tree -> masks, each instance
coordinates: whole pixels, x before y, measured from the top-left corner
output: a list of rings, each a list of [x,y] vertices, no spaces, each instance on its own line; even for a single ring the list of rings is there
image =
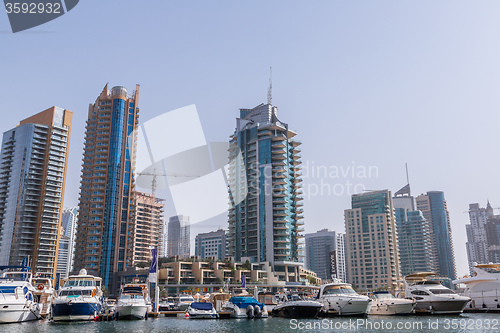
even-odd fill
[[[109,293],[110,294],[108,289],[104,284],[101,289],[104,297],[109,297]]]

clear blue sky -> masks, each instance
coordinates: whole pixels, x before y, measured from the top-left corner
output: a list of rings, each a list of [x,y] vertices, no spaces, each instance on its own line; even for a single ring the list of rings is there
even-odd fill
[[[253,107],[265,101],[270,65],[273,69],[273,102],[279,109],[280,118],[298,132],[302,142],[303,162],[328,167],[377,166],[379,177],[322,179],[329,184],[362,183],[368,189],[389,189],[394,192],[406,183],[404,163],[408,161],[413,195],[432,190],[444,190],[450,210],[459,276],[467,272],[465,225],[468,221],[468,203],[478,202],[484,206],[488,197],[494,207],[500,207],[500,189],[498,141],[500,74],[500,2],[496,1],[137,1],[107,1],[85,0],[67,14],[49,23],[23,33],[11,34],[6,12],[0,13],[0,96],[3,103],[2,132],[14,127],[20,120],[55,104],[74,111],[73,128],[65,206],[77,205],[84,129],[88,104],[93,102],[105,84],[127,86],[131,91],[137,82],[141,85],[140,104],[142,121],[183,106],[196,103],[207,141],[227,141],[234,129],[238,109]],[[350,196],[323,194],[305,200],[305,232],[328,228],[343,232],[343,210],[350,207]],[[321,178],[304,178],[305,191],[321,184]],[[225,217],[220,215],[215,224],[225,225]]]

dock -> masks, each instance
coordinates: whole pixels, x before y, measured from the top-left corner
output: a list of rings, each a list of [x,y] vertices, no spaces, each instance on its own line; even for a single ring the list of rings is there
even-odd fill
[[[184,316],[186,312],[187,311],[160,311],[158,312],[150,312],[148,313],[148,317],[153,318],[157,318],[161,316],[162,315],[166,317],[171,317]]]

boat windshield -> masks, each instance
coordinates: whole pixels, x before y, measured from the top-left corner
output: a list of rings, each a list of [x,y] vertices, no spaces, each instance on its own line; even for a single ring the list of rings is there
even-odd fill
[[[431,293],[436,294],[455,294],[455,292],[447,288],[441,288],[439,289],[429,289]]]
[[[324,288],[323,293],[325,295],[345,294],[356,294],[356,292],[349,286],[328,286]]]
[[[26,281],[27,274],[24,274],[8,273],[4,273],[6,274],[0,278],[5,280],[21,281]]]
[[[95,286],[95,281],[93,280],[70,280],[65,282],[63,287],[65,288],[68,287],[91,287]]]
[[[179,300],[179,302],[192,302],[195,300],[191,297],[181,297]]]
[[[123,294],[121,297],[122,300],[127,299],[144,299],[143,295],[131,294]]]
[[[60,296],[78,296],[80,295],[89,296],[92,294],[92,290],[62,290],[59,295]]]

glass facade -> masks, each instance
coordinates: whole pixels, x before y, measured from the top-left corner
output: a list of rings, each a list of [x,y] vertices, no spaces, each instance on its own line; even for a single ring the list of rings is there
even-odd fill
[[[30,265],[35,273],[48,277],[55,277],[57,266],[57,253],[60,236],[59,231],[67,161],[67,151],[71,126],[72,112],[57,107],[53,107],[22,121],[18,127],[4,133],[3,137],[0,167],[0,265],[19,265],[26,256],[30,258]]]
[[[262,104],[252,109],[241,109],[237,124],[237,128],[230,141],[229,171],[230,197],[228,243],[228,254],[239,261],[246,257],[253,262],[265,262],[302,261],[303,242],[301,241],[303,229],[301,175],[299,141],[292,139],[296,134],[277,118],[277,107]]]
[[[130,97],[127,93],[127,89],[123,87],[114,87],[109,91],[107,84],[99,97],[89,108],[85,139],[85,143],[79,204],[79,221],[76,240],[77,246],[86,249],[75,254],[75,271],[85,267],[89,273],[101,276],[104,284],[111,290],[116,290],[118,283],[113,281],[113,273],[127,269],[133,263],[134,221],[134,178],[133,169],[135,156],[134,151],[138,121],[138,85]]]

